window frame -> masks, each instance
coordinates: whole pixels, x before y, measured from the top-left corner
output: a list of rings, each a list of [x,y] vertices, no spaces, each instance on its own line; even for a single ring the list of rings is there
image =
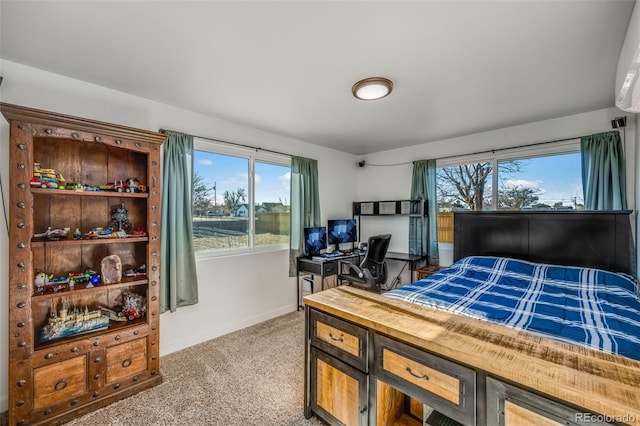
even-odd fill
[[[194,137],[194,150],[216,154],[248,159],[248,169],[247,202],[249,209],[249,215],[248,219],[249,227],[249,243],[247,248],[238,248],[214,250],[204,250],[195,252],[196,260],[211,258],[215,258],[285,250],[289,250],[289,243],[284,243],[255,246],[255,161],[286,167],[291,169],[291,157],[286,155],[263,151],[258,148],[253,149],[248,147],[234,146],[230,144],[206,140],[202,138]],[[196,169],[195,163],[193,172],[195,175]]]
[[[581,152],[580,141],[579,137],[558,142],[550,142],[510,148],[498,149],[494,151],[487,151],[480,153],[448,157],[441,159],[436,159],[436,169],[440,168],[485,162],[491,162],[493,166],[491,204],[491,211],[499,211],[497,207],[499,186],[498,165],[498,161],[525,159],[567,154],[576,153]]]

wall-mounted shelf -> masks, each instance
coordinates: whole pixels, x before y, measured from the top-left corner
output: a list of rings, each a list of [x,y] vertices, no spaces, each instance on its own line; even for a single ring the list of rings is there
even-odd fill
[[[401,215],[419,217],[427,216],[426,201],[424,200],[390,200],[388,201],[361,201],[353,203],[353,216],[378,216]]]

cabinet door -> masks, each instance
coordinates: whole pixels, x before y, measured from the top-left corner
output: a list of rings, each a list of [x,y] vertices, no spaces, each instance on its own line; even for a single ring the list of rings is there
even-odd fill
[[[502,426],[559,426],[574,425],[605,425],[610,424],[600,421],[601,417],[587,412],[573,409],[562,405],[555,402],[492,378],[487,378],[487,423]]]
[[[33,373],[34,381],[34,409],[38,409],[76,397],[78,397],[88,392],[87,373],[87,356],[83,355],[35,369]]]
[[[368,375],[336,359],[312,346],[311,351],[310,405],[313,412],[328,423],[332,425],[339,425],[354,426],[367,424],[368,410]]]

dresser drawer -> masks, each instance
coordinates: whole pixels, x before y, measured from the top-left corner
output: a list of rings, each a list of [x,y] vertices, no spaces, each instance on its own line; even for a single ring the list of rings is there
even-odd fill
[[[34,369],[34,409],[38,409],[76,397],[80,396],[88,391],[87,377],[87,356],[83,355],[38,368]]]
[[[142,338],[136,340],[107,348],[106,353],[107,364],[106,379],[107,383],[111,383],[147,370],[147,338]]]
[[[415,348],[380,335],[375,335],[374,339],[375,349],[375,369],[374,373],[377,378],[386,382],[403,392],[423,402],[432,406],[444,414],[460,422],[467,424],[475,424],[475,371]]]
[[[332,355],[367,373],[368,365],[367,358],[368,344],[368,331],[365,329],[348,322],[312,309],[310,314],[311,322],[310,332],[311,345],[316,347]]]

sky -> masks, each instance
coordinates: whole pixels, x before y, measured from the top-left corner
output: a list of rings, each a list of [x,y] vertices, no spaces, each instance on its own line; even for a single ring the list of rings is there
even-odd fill
[[[560,201],[566,206],[574,205],[574,198],[577,198],[578,204],[583,204],[582,180],[581,171],[581,156],[579,152],[570,154],[547,156],[521,160],[521,171],[518,175],[506,180],[505,185],[513,186],[517,185],[529,187],[540,190],[539,202],[552,205],[556,202]]]
[[[249,159],[194,150],[194,168],[203,178],[206,185],[211,188],[215,185],[216,205],[224,204],[223,195],[225,191],[236,191],[242,187],[248,195],[248,171]],[[264,202],[281,202],[289,206],[290,192],[290,167],[256,161],[255,172],[255,200],[258,205]],[[211,197],[213,201],[214,193],[211,189]]]

